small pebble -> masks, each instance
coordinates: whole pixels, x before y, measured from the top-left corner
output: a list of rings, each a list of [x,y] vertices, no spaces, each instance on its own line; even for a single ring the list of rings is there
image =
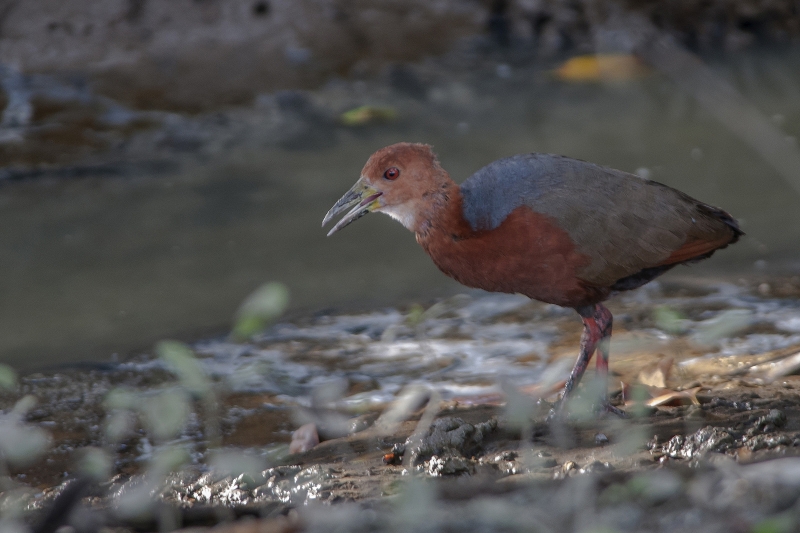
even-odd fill
[[[609,471],[614,470],[613,466],[608,462],[595,461],[578,470],[579,473],[593,473]]]
[[[315,447],[320,441],[316,426],[315,424],[310,423],[302,426],[293,432],[289,450],[292,454],[305,452]]]

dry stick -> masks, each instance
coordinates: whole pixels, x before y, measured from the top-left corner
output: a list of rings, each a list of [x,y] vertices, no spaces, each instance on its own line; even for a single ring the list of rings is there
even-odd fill
[[[222,445],[222,441],[221,424],[219,412],[219,397],[213,389],[202,398],[201,402],[205,417],[205,423],[204,427],[207,443],[207,450],[219,449]]]

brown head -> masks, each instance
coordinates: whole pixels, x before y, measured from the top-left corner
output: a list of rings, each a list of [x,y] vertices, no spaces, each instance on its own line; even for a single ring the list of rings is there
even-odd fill
[[[382,212],[401,222],[407,228],[414,232],[436,206],[436,201],[439,196],[454,184],[440,165],[429,144],[399,143],[378,150],[369,159],[362,170],[360,178],[350,190],[332,207],[323,220],[323,226],[340,213],[350,209],[345,215],[329,232],[328,237],[371,211]]]

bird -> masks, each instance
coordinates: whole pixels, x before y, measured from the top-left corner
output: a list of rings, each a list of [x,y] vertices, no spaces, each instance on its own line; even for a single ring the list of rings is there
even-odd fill
[[[613,316],[602,303],[614,293],[636,289],[678,265],[695,263],[736,242],[744,233],[732,215],[664,184],[635,175],[560,155],[537,153],[520,154],[490,162],[458,186],[442,167],[430,144],[397,143],[378,150],[370,156],[355,184],[333,206],[323,218],[323,227],[340,214],[345,213],[329,232],[330,236],[372,211],[387,214],[414,233],[417,241],[442,272],[468,287],[503,293],[518,293],[536,300],[576,310],[583,323],[579,354],[551,416],[560,417],[595,352],[600,396],[594,404],[598,413],[610,412],[623,417],[626,413],[608,402],[608,365]]]

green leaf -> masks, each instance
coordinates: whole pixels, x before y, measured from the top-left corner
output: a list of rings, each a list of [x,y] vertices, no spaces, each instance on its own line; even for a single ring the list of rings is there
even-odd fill
[[[340,115],[341,123],[347,126],[362,126],[373,123],[384,122],[388,122],[397,118],[397,112],[392,107],[364,105],[347,111]]]
[[[93,447],[86,447],[81,450],[82,454],[79,464],[79,470],[82,474],[87,476],[96,481],[105,481],[111,474],[113,465],[111,456],[104,449]]]
[[[107,410],[133,410],[137,408],[139,401],[137,394],[129,389],[122,387],[111,389],[104,399],[104,405]]]
[[[15,416],[17,419],[21,419],[23,417],[31,410],[37,405],[38,401],[36,397],[29,394],[24,396],[17,401],[12,409],[11,414]]]
[[[9,464],[16,466],[26,466],[32,463],[46,452],[52,444],[50,434],[38,427],[20,423],[11,417],[0,418],[0,450]]]
[[[747,309],[731,309],[720,312],[716,317],[699,323],[695,332],[692,336],[692,340],[699,344],[708,346],[714,344],[722,339],[732,337],[740,333],[749,327],[754,320],[752,311]]]
[[[410,308],[405,318],[406,323],[411,327],[415,326],[422,322],[424,318],[425,309],[419,304],[413,304]]]
[[[144,416],[144,422],[149,433],[157,440],[164,441],[178,436],[187,422],[190,411],[189,401],[184,392],[176,389],[168,389],[154,396],[145,399],[142,405],[142,412]]]
[[[210,393],[212,387],[211,382],[204,372],[190,347],[178,341],[167,340],[159,342],[156,346],[156,352],[172,372],[177,375],[183,387],[197,397],[203,397]]]
[[[286,286],[278,282],[270,282],[260,287],[243,302],[237,313],[232,333],[232,337],[237,340],[245,340],[262,330],[281,315],[288,306],[289,298],[289,292]]]
[[[675,335],[687,333],[689,321],[677,311],[665,306],[658,306],[653,312],[653,317],[657,328],[667,333]]]
[[[237,449],[227,449],[225,450],[219,450],[211,454],[210,463],[217,474],[225,476],[235,476],[245,475],[255,480],[262,480],[262,471],[266,469],[266,463],[263,458],[253,455]]]
[[[134,428],[134,418],[130,411],[124,410],[116,410],[107,417],[105,424],[105,433],[106,437],[110,442],[115,443],[119,442],[131,434]]]
[[[154,455],[148,471],[157,478],[163,477],[168,473],[178,470],[182,466],[190,461],[190,457],[188,451],[183,446],[170,446],[160,450]]]
[[[790,512],[786,512],[763,520],[756,524],[752,529],[753,533],[788,533],[792,531],[796,531],[796,526],[795,521]]]
[[[530,426],[532,417],[536,414],[537,410],[536,400],[532,397],[523,393],[509,383],[502,383],[501,385],[506,397],[506,405],[504,410],[508,425],[517,429],[524,429]]]
[[[15,390],[17,383],[17,374],[15,370],[9,366],[4,364],[0,364],[0,390]]]

